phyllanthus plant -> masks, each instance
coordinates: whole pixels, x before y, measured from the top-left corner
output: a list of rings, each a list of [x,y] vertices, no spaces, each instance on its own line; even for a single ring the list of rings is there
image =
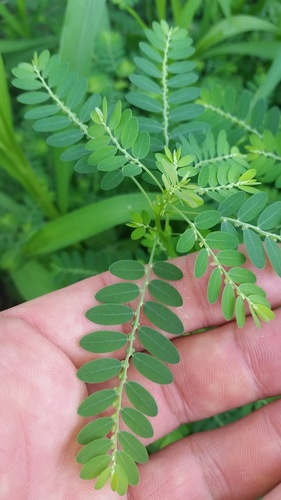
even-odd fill
[[[195,52],[185,30],[171,27],[164,20],[145,32],[147,41],[140,43],[141,56],[134,59],[137,70],[130,78],[133,87],[126,97],[131,106],[142,110],[138,116],[120,102],[109,106],[107,100],[95,94],[86,99],[87,81],[68,69],[67,63],[47,51],[35,56],[31,64],[23,63],[13,70],[15,86],[24,91],[17,100],[29,106],[24,118],[35,120],[33,127],[37,132],[48,132],[47,143],[52,146],[65,148],[61,159],[75,161],[75,171],[82,173],[94,173],[101,177],[101,189],[106,191],[117,188],[126,177],[143,193],[143,210],[132,213],[127,225],[132,228],[131,237],[147,249],[148,263],[124,259],[114,263],[109,270],[116,282],[99,290],[95,297],[98,303],[86,312],[86,317],[101,328],[82,337],[80,344],[83,349],[102,356],[86,363],[77,372],[78,378],[86,383],[96,384],[114,380],[110,388],[98,390],[86,398],[77,409],[80,416],[95,418],[80,431],[77,438],[82,447],[77,456],[83,479],[95,479],[95,488],[100,490],[107,482],[120,495],[124,495],[129,485],[136,485],[140,479],[137,464],[148,461],[148,451],[139,439],[153,437],[153,417],[157,415],[157,402],[144,386],[127,378],[130,364],[144,377],[157,384],[173,383],[172,365],[180,361],[179,352],[165,334],[178,335],[184,334],[184,327],[176,312],[183,302],[176,283],[184,276],[179,268],[164,259],[198,250],[194,270],[195,277],[200,278],[212,266],[207,288],[207,296],[210,303],[220,302],[225,320],[236,320],[240,329],[244,325],[246,314],[251,314],[256,325],[272,320],[274,316],[264,291],[256,284],[256,274],[244,267],[247,256],[257,269],[264,268],[267,255],[275,272],[281,277],[281,252],[280,247],[281,201],[269,203],[262,182],[279,182],[281,157],[279,125],[280,117],[277,108],[267,111],[263,100],[252,106],[249,92],[244,92],[238,99],[232,87],[218,91],[198,88],[194,62],[188,58]],[[135,352],[136,340],[142,345],[146,352]],[[125,352],[122,360],[107,353],[121,352]],[[126,334],[121,331],[120,325],[126,325]],[[238,246],[244,242],[243,252]]]

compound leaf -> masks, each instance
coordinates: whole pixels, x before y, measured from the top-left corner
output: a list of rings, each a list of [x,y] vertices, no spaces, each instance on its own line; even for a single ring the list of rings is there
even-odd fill
[[[169,384],[173,381],[173,376],[170,370],[167,366],[157,359],[147,354],[143,353],[135,353],[132,357],[132,361],[135,368],[140,373],[145,377],[154,382],[162,385]]]
[[[175,364],[180,361],[180,357],[178,351],[172,342],[159,332],[149,327],[141,326],[138,331],[138,337],[141,343],[146,350],[159,359],[168,363]]]
[[[156,302],[152,301],[147,301],[144,305],[143,309],[146,316],[154,325],[163,330],[167,332],[172,334],[179,335],[184,332],[184,328],[182,323],[178,316],[165,306]]]
[[[106,381],[110,379],[119,373],[122,368],[122,364],[119,360],[112,358],[100,358],[86,363],[79,368],[76,375],[81,380],[87,383],[98,383]]]
[[[133,408],[129,407],[123,407],[121,411],[121,415],[124,423],[128,426],[130,430],[141,437],[145,438],[149,438],[153,436],[153,428],[149,420],[139,411]]]
[[[158,412],[157,405],[153,397],[143,386],[136,382],[132,381],[127,381],[125,385],[125,389],[127,396],[130,401],[135,407],[139,411],[149,416],[156,416]]]

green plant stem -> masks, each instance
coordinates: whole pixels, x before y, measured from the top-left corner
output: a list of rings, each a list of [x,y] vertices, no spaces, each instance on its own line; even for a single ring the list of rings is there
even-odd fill
[[[25,2],[24,0],[17,0],[17,6],[19,14],[20,19],[21,17],[23,32],[25,37],[28,38],[30,37],[30,30]]]
[[[130,364],[130,359],[135,352],[134,343],[137,331],[140,325],[140,317],[145,295],[149,282],[149,277],[152,269],[155,253],[158,243],[158,239],[156,235],[151,252],[149,261],[146,267],[144,281],[142,285],[141,293],[132,323],[132,330],[128,335],[129,345],[126,351],[126,356],[123,362],[123,368],[119,377],[120,379],[120,386],[116,389],[117,397],[114,406],[116,409],[115,414],[111,417],[115,420],[114,429],[111,439],[113,444],[111,459],[111,477],[114,473],[116,464],[116,454],[118,450],[118,440],[119,424],[121,417],[120,415],[122,407],[122,397],[124,392],[124,388],[127,378],[128,371]]]
[[[163,109],[163,131],[164,135],[165,145],[167,148],[169,145],[169,114],[168,91],[168,54],[170,46],[170,42],[173,29],[170,29],[166,39],[165,49],[163,57],[162,70],[162,87]]]

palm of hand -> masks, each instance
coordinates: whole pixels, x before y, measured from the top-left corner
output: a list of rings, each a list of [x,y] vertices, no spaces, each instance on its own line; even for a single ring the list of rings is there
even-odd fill
[[[85,422],[77,414],[77,408],[87,393],[84,385],[76,377],[77,367],[87,360],[78,345],[78,339],[90,329],[82,313],[90,306],[89,287],[81,283],[20,306],[1,314],[1,338],[0,434],[0,500],[63,500],[114,499],[119,497],[109,489],[98,491],[94,490],[92,481],[86,482],[79,478],[79,467],[74,458],[79,448],[76,442],[76,434]],[[232,425],[232,433],[226,428],[185,439],[154,455],[149,464],[141,467],[141,483],[127,496],[136,500],[165,498],[199,500],[232,499],[251,500],[275,487],[281,479],[280,469],[281,461],[280,445],[281,423],[278,416],[279,401],[242,421]],[[278,317],[274,329],[269,327],[263,335],[251,331],[243,333],[246,355],[243,360],[235,341],[236,330],[222,326],[204,335],[177,340],[185,368],[175,367],[175,386],[159,392],[159,416],[156,421],[156,438],[168,432],[184,421],[195,420],[245,403],[258,398],[280,393],[279,383],[281,342],[278,337]],[[280,499],[280,490],[274,490],[265,498],[272,500]],[[194,310],[194,316],[188,319],[196,328],[195,319],[199,313]],[[216,312],[210,323],[221,322]],[[265,372],[257,374],[257,367],[260,362]],[[265,334],[272,346],[266,347]],[[197,365],[205,362],[203,372]],[[212,345],[212,360],[209,354]],[[263,452],[258,455],[261,445]]]

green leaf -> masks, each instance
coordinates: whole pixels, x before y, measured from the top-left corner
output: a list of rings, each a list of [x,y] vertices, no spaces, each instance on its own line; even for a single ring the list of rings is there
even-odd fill
[[[208,265],[208,253],[206,249],[204,248],[202,248],[198,254],[196,258],[194,270],[194,274],[196,278],[199,278],[203,276],[207,269]]]
[[[84,336],[80,341],[80,346],[86,351],[100,353],[117,351],[126,345],[128,341],[128,337],[125,333],[108,330],[99,330],[98,332],[94,332]]]
[[[112,445],[112,441],[110,439],[106,438],[99,438],[89,443],[82,448],[78,453],[76,457],[76,461],[81,464],[85,463],[92,458],[97,456],[104,455],[109,451]]]
[[[86,94],[88,86],[88,79],[86,78],[79,78],[79,79],[68,94],[67,96],[66,103],[67,105],[71,110],[76,108],[81,102],[84,98]]]
[[[86,363],[79,368],[76,375],[81,380],[87,383],[100,383],[108,380],[112,378],[120,372],[122,368],[122,364],[119,360],[112,358],[101,358]]]
[[[148,289],[150,293],[155,299],[164,304],[171,306],[178,307],[182,305],[183,301],[181,296],[179,292],[170,284],[160,280],[153,280],[148,284]]]
[[[234,313],[235,305],[235,296],[234,291],[232,285],[229,283],[224,287],[222,295],[222,300],[221,305],[223,314],[226,320],[230,320],[232,317]]]
[[[271,309],[266,306],[265,306],[262,304],[256,304],[256,307],[255,305],[254,309],[258,317],[264,321],[267,322],[274,319],[275,318],[275,314],[274,313]]]
[[[276,201],[266,208],[260,215],[258,219],[258,227],[263,230],[269,230],[278,227],[281,223],[281,201]]]
[[[130,401],[135,407],[139,411],[149,416],[156,416],[158,412],[157,405],[153,397],[143,386],[136,382],[132,381],[127,381],[125,385],[125,389],[127,396]]]
[[[245,193],[243,192],[236,192],[228,197],[222,201],[218,207],[218,210],[222,217],[227,217],[231,215],[236,213],[236,211],[240,208],[246,197]]]
[[[101,304],[93,307],[86,312],[86,317],[91,321],[98,324],[103,325],[113,325],[122,324],[126,323],[132,319],[134,312],[131,307],[126,305],[116,304]]]
[[[100,162],[105,159],[112,158],[114,157],[117,151],[116,147],[112,145],[108,145],[93,152],[89,157],[89,163],[95,165],[96,165]]]
[[[136,65],[138,67],[144,72],[148,74],[150,76],[157,78],[161,78],[161,72],[156,65],[144,58],[138,57],[134,57],[134,62]]]
[[[115,469],[110,481],[111,489],[121,496],[125,495],[127,491],[128,485],[128,481],[127,476],[123,468],[118,464],[115,464]]]
[[[145,316],[156,326],[161,329],[167,332],[172,334],[179,335],[184,332],[184,328],[182,323],[178,316],[165,306],[156,302],[152,301],[148,301],[144,304],[143,308]]]
[[[246,256],[242,253],[236,250],[222,250],[216,256],[221,265],[228,267],[231,267],[243,265],[246,261]]]
[[[132,240],[136,240],[140,239],[144,236],[146,232],[146,228],[142,227],[138,228],[136,228],[131,234],[131,238]]]
[[[150,137],[146,130],[143,130],[143,131],[139,133],[137,138],[135,142],[132,147],[132,153],[134,157],[138,159],[142,159],[146,157],[149,152],[150,148]]]
[[[279,245],[272,239],[270,237],[266,237],[265,242],[267,255],[272,266],[276,273],[281,277],[281,249]]]
[[[121,135],[121,141],[122,145],[126,150],[132,147],[136,141],[138,135],[139,127],[138,121],[137,118],[133,117],[127,121],[122,130]]]
[[[100,475],[108,466],[112,458],[108,455],[100,455],[102,456],[98,456],[94,457],[85,464],[83,466],[80,472],[80,477],[85,480],[92,479]]]
[[[146,463],[148,460],[148,453],[144,445],[140,442],[138,438],[137,438],[129,432],[125,431],[119,431],[118,435],[118,439],[121,446],[126,453],[135,461],[141,463]]]
[[[34,123],[33,128],[35,131],[40,132],[52,132],[57,131],[63,129],[67,127],[71,124],[71,121],[69,117],[65,116],[53,116],[55,117],[50,117],[42,119],[39,120]]]
[[[238,296],[236,300],[235,309],[236,321],[239,328],[241,328],[244,326],[245,322],[246,312],[245,307],[245,303],[241,296]]]
[[[109,268],[110,273],[119,278],[134,281],[142,278],[145,273],[145,269],[144,265],[137,261],[129,260],[123,260],[115,262]]]
[[[154,357],[144,353],[135,353],[132,357],[132,361],[134,366],[139,373],[148,379],[156,383],[164,385],[169,384],[173,381],[173,377],[172,373],[168,367],[163,363]]]
[[[76,143],[81,140],[84,136],[83,132],[81,130],[75,129],[71,129],[69,130],[63,131],[54,135],[49,136],[46,141],[50,146],[57,147],[67,147],[72,145]]]
[[[216,302],[219,296],[221,288],[222,282],[222,277],[219,268],[214,268],[209,278],[207,290],[208,301],[212,304]]]
[[[159,359],[168,363],[175,364],[179,362],[180,360],[179,354],[176,348],[172,342],[159,332],[154,329],[145,326],[141,326],[138,331],[138,337],[141,343],[146,350]]]
[[[126,177],[136,177],[136,176],[141,174],[142,172],[142,168],[138,165],[131,163],[129,163],[123,167],[123,175]]]
[[[256,277],[253,272],[247,269],[239,267],[234,267],[228,271],[228,275],[234,282],[239,284],[246,283],[255,283],[256,279]]]
[[[89,423],[81,429],[77,436],[77,443],[85,445],[94,440],[101,438],[105,436],[110,432],[113,425],[113,421],[111,417],[101,417]]]
[[[24,104],[34,105],[39,104],[46,101],[50,99],[50,97],[48,93],[44,92],[29,92],[21,94],[20,95],[16,97],[18,101]]]
[[[139,296],[140,290],[138,286],[134,283],[128,283],[118,283],[104,287],[104,288],[98,291],[95,297],[98,301],[105,303],[111,303],[120,304],[132,301]]]
[[[175,108],[170,112],[170,117],[169,115],[170,120],[178,123],[179,122],[184,121],[191,120],[203,113],[204,109],[204,107],[198,104],[193,104],[187,103],[189,104],[183,104]]]
[[[137,92],[129,92],[126,96],[126,98],[130,104],[132,104],[137,107],[143,110],[154,113],[161,113],[162,111],[162,104],[158,101],[147,95],[143,93]]]
[[[238,246],[239,242],[238,238],[234,235],[233,234],[219,231],[215,231],[213,232],[208,234],[206,238],[206,243],[212,248],[220,250],[233,249],[234,249]]]
[[[161,95],[162,91],[160,86],[155,82],[151,79],[143,75],[132,74],[134,75],[130,75],[130,78],[131,82],[139,87],[139,89],[143,90],[147,92]]]
[[[24,118],[27,119],[37,120],[38,119],[43,118],[54,115],[55,114],[60,111],[60,109],[56,104],[54,105],[46,105],[34,108],[25,113]]]
[[[139,411],[133,408],[129,407],[123,407],[121,411],[122,420],[134,433],[144,438],[149,438],[153,436],[153,428],[149,420]]]
[[[128,482],[131,485],[137,485],[139,480],[139,472],[137,467],[135,463],[131,457],[126,453],[122,451],[118,450],[116,454],[116,463],[122,467],[126,474]]]
[[[208,229],[212,227],[213,227],[219,223],[221,219],[221,215],[218,211],[214,210],[209,210],[207,211],[202,213],[196,216],[194,222],[198,229]]]
[[[110,130],[115,130],[113,129],[117,128],[120,122],[122,113],[122,105],[121,101],[118,101],[116,104],[114,109],[111,115],[108,126]]]
[[[250,296],[252,294],[257,295],[261,295],[262,297],[266,297],[266,294],[264,290],[258,286],[251,283],[242,283],[239,287],[240,292],[244,295],[246,296]]]
[[[93,109],[100,106],[101,100],[100,96],[97,94],[92,94],[86,101],[83,105],[81,109],[78,114],[79,119],[84,123],[86,123],[90,120],[90,116]]]
[[[19,89],[24,90],[31,90],[29,91],[40,89],[44,86],[43,85],[40,81],[29,78],[27,79],[28,78],[24,79],[13,79],[11,83],[13,84],[13,86]]]
[[[181,253],[185,253],[192,249],[195,243],[195,236],[194,232],[192,228],[188,228],[180,237],[177,243],[176,250]]]
[[[174,281],[175,281],[179,280],[183,278],[183,274],[181,270],[176,266],[173,264],[163,261],[159,261],[161,262],[156,262],[153,266],[153,272],[159,277],[163,279]]]
[[[243,232],[243,237],[246,250],[251,261],[258,269],[263,269],[266,263],[265,252],[260,238],[252,229],[246,228]]]
[[[124,156],[113,156],[115,157],[105,158],[99,162],[97,166],[98,170],[103,171],[114,171],[118,169],[124,165],[128,159]]]
[[[107,467],[101,474],[100,473],[96,481],[95,485],[95,489],[98,490],[103,488],[107,482],[111,475],[111,467]]]
[[[116,397],[116,391],[113,389],[105,389],[94,393],[89,396],[82,402],[77,411],[80,416],[87,417],[94,416],[100,413],[108,408],[115,401]]]
[[[101,182],[101,188],[106,191],[106,190],[110,190],[115,188],[116,187],[123,181],[124,177],[124,176],[121,170],[117,170],[115,171],[106,173]]]
[[[264,192],[260,192],[253,195],[244,202],[238,211],[237,215],[239,220],[243,222],[247,222],[251,221],[258,216],[263,209],[267,201],[267,194]]]

